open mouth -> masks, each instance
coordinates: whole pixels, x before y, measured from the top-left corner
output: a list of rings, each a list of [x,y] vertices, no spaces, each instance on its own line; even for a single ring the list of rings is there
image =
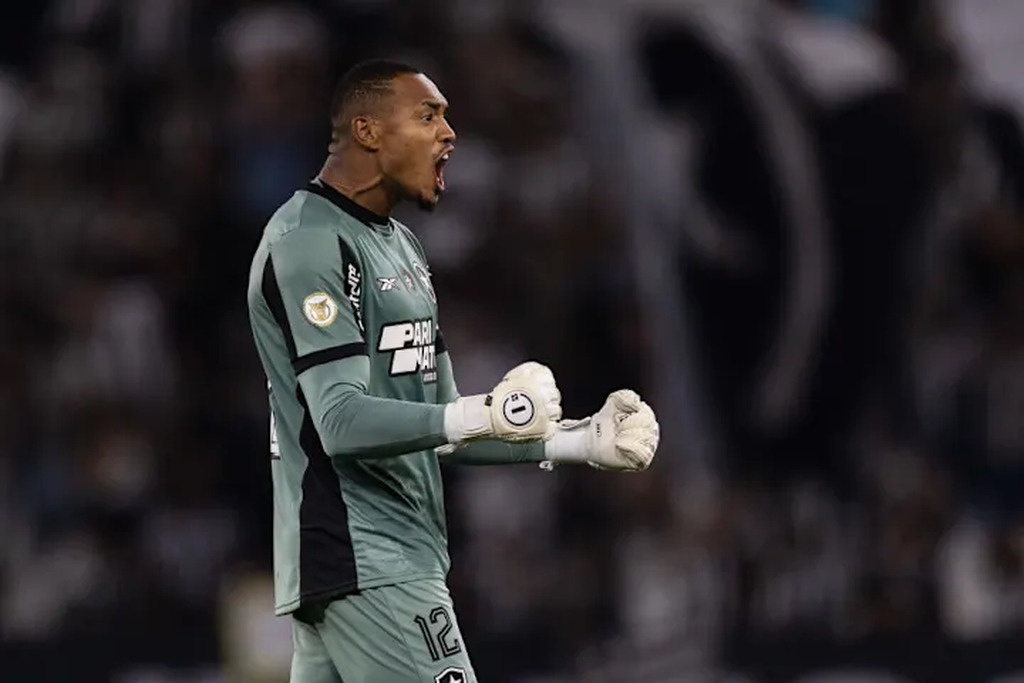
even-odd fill
[[[450,158],[450,151],[447,151],[439,157],[435,164],[435,184],[438,190],[443,192],[445,190],[444,169]]]

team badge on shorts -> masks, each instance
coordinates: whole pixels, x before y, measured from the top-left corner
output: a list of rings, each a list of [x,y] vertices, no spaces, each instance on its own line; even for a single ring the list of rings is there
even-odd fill
[[[434,677],[434,683],[467,683],[467,678],[464,669],[460,667],[449,667]]]
[[[326,327],[332,324],[336,319],[338,312],[338,306],[331,296],[323,292],[318,292],[308,295],[303,302],[303,312],[307,320],[316,327]]]

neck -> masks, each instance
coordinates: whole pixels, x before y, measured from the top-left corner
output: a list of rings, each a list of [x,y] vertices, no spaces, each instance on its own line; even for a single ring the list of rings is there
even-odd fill
[[[364,164],[353,163],[336,154],[329,154],[317,178],[323,183],[327,184],[362,207],[380,216],[389,216],[397,200],[387,189],[384,177],[378,170],[369,171],[358,168]]]

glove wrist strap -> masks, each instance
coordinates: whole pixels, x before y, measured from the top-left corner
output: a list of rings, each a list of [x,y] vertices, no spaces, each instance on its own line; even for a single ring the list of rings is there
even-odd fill
[[[555,463],[583,463],[587,461],[589,456],[589,442],[587,428],[582,426],[572,429],[559,429],[545,444],[545,458]]]
[[[468,439],[487,436],[493,433],[490,414],[490,409],[487,403],[487,396],[482,395],[460,398],[446,406],[444,416],[444,429],[447,440],[451,444],[458,444]]]

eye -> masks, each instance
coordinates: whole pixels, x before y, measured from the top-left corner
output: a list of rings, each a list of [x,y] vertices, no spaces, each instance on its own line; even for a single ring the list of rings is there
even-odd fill
[[[426,113],[421,116],[421,120],[425,122],[429,122],[433,120],[435,114],[431,113]]]

